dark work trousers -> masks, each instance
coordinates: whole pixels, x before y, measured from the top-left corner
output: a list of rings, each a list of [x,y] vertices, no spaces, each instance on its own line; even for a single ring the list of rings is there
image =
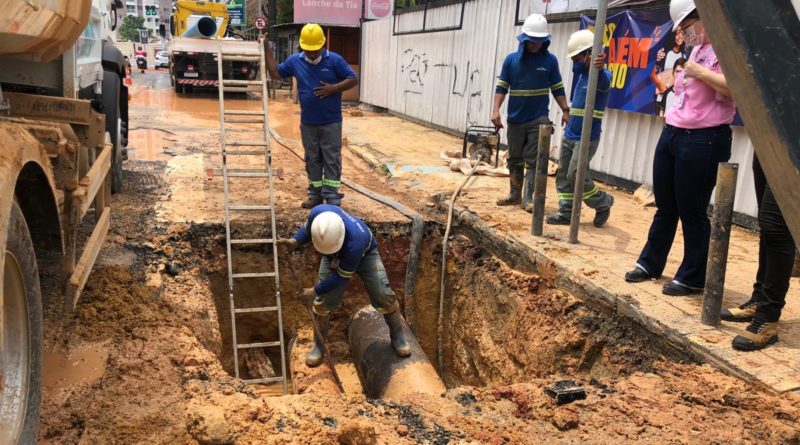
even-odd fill
[[[756,317],[766,322],[777,322],[784,306],[795,256],[795,243],[759,163],[758,159],[754,155],[753,164],[753,171],[758,207],[758,218],[760,229],[759,265],[754,286],[753,299],[757,304]]]
[[[312,199],[324,198],[330,205],[340,205],[342,196],[339,192],[341,184],[342,160],[341,162],[342,122],[323,125],[311,125],[301,124],[301,135],[304,148],[304,155],[308,180],[308,196]]]
[[[732,136],[731,128],[726,125],[710,128],[688,130],[666,125],[663,130],[655,150],[653,169],[653,186],[657,210],[650,228],[647,242],[636,264],[657,279],[662,275],[676,233],[678,221],[681,221],[684,239],[684,253],[682,262],[674,278],[680,284],[695,288],[704,288],[710,232],[710,223],[707,210],[716,181],[718,163],[727,161],[730,157]]]
[[[538,152],[539,126],[550,122],[548,116],[546,115],[529,122],[519,124],[515,123],[508,123],[507,135],[509,151],[507,162],[509,170],[524,168],[531,169],[535,169]]]

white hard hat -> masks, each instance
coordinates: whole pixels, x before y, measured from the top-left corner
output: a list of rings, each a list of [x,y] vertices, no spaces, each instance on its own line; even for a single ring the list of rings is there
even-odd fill
[[[572,57],[584,51],[593,47],[594,39],[594,33],[587,29],[583,29],[576,32],[571,35],[568,42],[568,57]]]
[[[546,18],[540,14],[531,14],[526,19],[521,29],[522,33],[517,37],[520,42],[528,41],[542,43],[550,39],[550,34],[548,30],[548,24]]]
[[[696,6],[694,0],[671,0],[669,9],[671,18],[674,24],[672,30],[676,31],[683,20],[691,13],[696,10]]]
[[[312,223],[311,230],[312,243],[317,251],[325,255],[333,254],[339,251],[343,245],[345,233],[345,227],[342,218],[337,214],[331,211],[326,211],[319,214]]]

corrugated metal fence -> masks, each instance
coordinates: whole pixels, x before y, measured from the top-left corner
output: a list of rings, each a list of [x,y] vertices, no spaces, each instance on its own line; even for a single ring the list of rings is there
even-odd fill
[[[392,36],[393,19],[364,23],[362,30],[363,46],[362,63],[361,100],[428,123],[456,131],[464,131],[469,124],[489,125],[496,78],[503,60],[507,54],[517,49],[519,29],[515,24],[516,0],[473,0],[465,3],[463,28],[456,31]],[[663,118],[641,114],[609,110],[605,116],[600,147],[591,164],[593,170],[636,183],[651,183],[653,153],[663,125]],[[740,163],[735,212],[756,216],[756,202],[751,171],[753,147],[743,127],[734,127],[733,153],[730,161]],[[579,28],[579,21],[551,24],[552,42],[550,49],[558,58],[565,85],[572,84],[571,62],[567,56],[566,46],[570,34]],[[457,25],[461,11],[461,4],[432,8],[427,13],[426,26],[431,28]],[[422,11],[399,15],[396,31],[412,31],[422,27]],[[560,122],[560,112],[551,97],[551,121]],[[553,139],[554,146],[560,144],[562,133],[559,127]]]

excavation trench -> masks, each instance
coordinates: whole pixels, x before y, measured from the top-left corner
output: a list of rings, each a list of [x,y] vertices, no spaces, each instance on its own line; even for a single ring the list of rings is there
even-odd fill
[[[472,241],[475,234],[458,229],[449,244],[446,297],[443,320],[444,382],[448,388],[459,386],[500,386],[556,376],[584,381],[607,381],[639,371],[649,372],[656,360],[668,358],[679,362],[691,359],[641,327],[601,306],[590,307],[580,299],[555,286],[554,272],[545,268],[538,273],[522,272],[509,267],[507,262],[519,263],[518,259],[508,259],[509,251],[488,251],[485,243]],[[403,289],[409,245],[410,223],[368,223],[379,241],[379,250],[394,290],[405,313],[413,310],[417,340],[433,366],[437,363],[437,325],[441,256],[442,227],[428,223],[422,246],[413,307],[407,307]],[[280,262],[283,326],[289,368],[290,342],[304,351],[311,347],[311,333],[308,311],[295,296],[301,288],[315,284],[319,257],[310,247]],[[214,298],[223,347],[216,353],[225,370],[234,375],[232,340],[223,227],[213,226],[205,240],[193,240],[204,254],[209,284]],[[361,391],[348,342],[348,326],[351,316],[370,302],[360,279],[353,278],[342,305],[332,313],[328,345],[347,392]],[[278,340],[277,318],[272,314],[237,315],[237,336],[239,344]],[[270,279],[248,279],[235,282],[238,308],[274,305],[274,282]],[[265,250],[237,248],[232,256],[235,273],[272,270],[272,255]],[[240,357],[240,376],[244,378],[263,378],[265,360],[251,352]],[[275,371],[280,373],[280,357],[277,349],[264,349]],[[294,388],[302,392],[309,388]]]

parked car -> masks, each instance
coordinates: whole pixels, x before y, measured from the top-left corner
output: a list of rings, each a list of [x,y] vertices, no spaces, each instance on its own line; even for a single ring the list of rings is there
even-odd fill
[[[169,66],[169,60],[168,53],[165,51],[160,51],[156,54],[155,59],[155,68],[168,68]]]

